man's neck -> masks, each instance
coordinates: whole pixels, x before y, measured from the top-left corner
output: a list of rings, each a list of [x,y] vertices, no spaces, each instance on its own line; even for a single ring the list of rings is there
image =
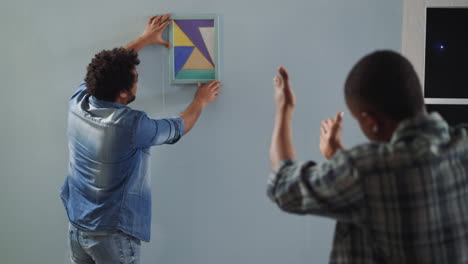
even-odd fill
[[[120,98],[117,98],[114,102],[119,104],[126,105],[127,105],[126,99],[124,102],[124,99],[119,97]]]

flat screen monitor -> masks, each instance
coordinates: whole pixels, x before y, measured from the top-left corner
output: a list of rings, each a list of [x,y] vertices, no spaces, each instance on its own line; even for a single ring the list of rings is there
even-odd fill
[[[446,120],[449,125],[454,126],[463,124],[467,124],[468,126],[468,105],[463,105],[443,104],[426,104],[427,111],[430,112],[437,112]]]
[[[460,98],[468,99],[468,8],[427,8],[426,19],[426,38],[425,61],[425,77],[424,94],[425,98]]]

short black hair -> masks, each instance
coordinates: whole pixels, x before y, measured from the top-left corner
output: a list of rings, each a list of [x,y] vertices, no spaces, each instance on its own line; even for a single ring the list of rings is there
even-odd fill
[[[359,61],[352,69],[347,78],[345,85],[345,96],[347,101],[350,100],[359,104],[364,104],[376,111],[395,121],[399,121],[416,116],[421,113],[425,109],[421,86],[415,70],[409,61],[398,53],[391,51],[377,51],[366,56]]]
[[[88,94],[92,95],[100,100],[111,101],[115,101],[121,91],[130,90],[135,82],[137,77],[133,72],[133,70],[140,62],[137,53],[132,50],[127,50],[123,48],[115,48],[111,50],[104,50],[96,54],[87,68],[87,72],[85,80]]]

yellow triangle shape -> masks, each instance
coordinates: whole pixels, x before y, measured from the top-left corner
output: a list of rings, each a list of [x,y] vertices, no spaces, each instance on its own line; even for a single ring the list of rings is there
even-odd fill
[[[188,37],[180,28],[174,21],[174,46],[195,46],[191,40]]]
[[[195,48],[183,67],[182,69],[214,69],[213,65],[208,61],[206,57],[202,54],[198,48]]]

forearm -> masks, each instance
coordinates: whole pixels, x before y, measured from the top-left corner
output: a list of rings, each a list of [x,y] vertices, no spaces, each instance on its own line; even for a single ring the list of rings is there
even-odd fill
[[[193,101],[179,116],[184,120],[185,128],[185,130],[184,135],[188,133],[194,126],[202,112],[203,108],[202,104],[201,103],[197,101]]]
[[[134,50],[135,52],[139,52],[141,49],[147,45],[148,45],[146,40],[144,38],[140,37],[138,37],[138,38],[131,42],[127,45],[124,48],[124,49],[129,50]]]
[[[272,171],[276,168],[281,161],[289,159],[296,160],[296,154],[295,154],[292,136],[292,121],[293,109],[285,109],[283,110],[278,110],[276,114],[275,120],[275,124],[273,132],[270,150],[270,164]]]

